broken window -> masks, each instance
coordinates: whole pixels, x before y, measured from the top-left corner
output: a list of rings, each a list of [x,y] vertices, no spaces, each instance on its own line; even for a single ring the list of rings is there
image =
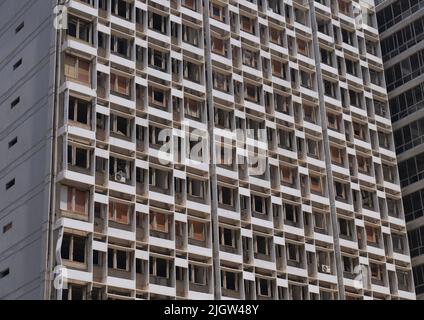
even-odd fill
[[[255,240],[255,253],[257,253],[265,255],[269,255],[270,253],[269,240],[265,237],[257,235],[254,236]]]
[[[125,97],[130,97],[131,95],[131,80],[125,77],[117,75],[112,73],[110,76],[110,89],[111,93],[124,96]]]
[[[65,234],[62,239],[61,254],[62,258],[69,261],[77,262],[81,263],[85,263],[86,259],[86,238],[74,235]]]

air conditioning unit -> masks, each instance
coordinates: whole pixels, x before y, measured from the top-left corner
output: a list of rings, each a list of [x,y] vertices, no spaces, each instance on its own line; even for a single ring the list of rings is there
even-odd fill
[[[322,265],[321,268],[322,272],[325,273],[329,274],[331,273],[331,269],[330,266],[326,265]]]
[[[120,171],[114,174],[116,175],[114,177],[115,181],[123,183],[126,183],[126,174],[124,172]]]

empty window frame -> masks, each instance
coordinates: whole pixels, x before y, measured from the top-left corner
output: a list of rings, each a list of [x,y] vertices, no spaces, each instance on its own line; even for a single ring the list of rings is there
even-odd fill
[[[234,291],[238,291],[239,289],[239,274],[234,272],[227,271],[221,270],[221,287],[224,289]]]
[[[170,279],[170,270],[171,264],[169,260],[157,257],[150,257],[149,264],[150,274],[151,276],[163,278]]]
[[[91,44],[92,42],[92,26],[90,22],[74,16],[69,16],[68,19],[68,26],[67,33],[68,35],[77,39]]]

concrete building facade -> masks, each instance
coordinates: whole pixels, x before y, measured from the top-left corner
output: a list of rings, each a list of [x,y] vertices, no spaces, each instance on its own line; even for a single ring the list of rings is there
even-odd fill
[[[326,299],[415,299],[414,287],[384,75],[374,1],[228,0],[126,0],[14,1],[0,1],[1,40],[9,45],[0,47],[1,92],[0,161],[0,297],[6,299],[285,299],[307,300]],[[66,282],[59,286],[60,274]]]
[[[396,150],[398,158],[405,215],[407,225],[417,297],[424,300],[424,194],[423,165],[424,155],[423,151],[424,123],[423,96],[424,92],[423,87],[422,55],[423,49],[424,1],[382,1],[377,8],[383,58],[386,71],[386,78]]]

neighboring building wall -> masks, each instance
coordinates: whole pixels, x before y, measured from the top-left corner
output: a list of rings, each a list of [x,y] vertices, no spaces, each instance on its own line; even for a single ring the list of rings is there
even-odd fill
[[[55,64],[52,13],[52,1],[40,0],[36,1],[32,0],[20,1],[9,0],[0,2],[0,127],[0,299],[44,299],[44,282],[46,266],[47,220],[49,209],[51,129],[51,112],[53,88],[52,78]]]
[[[424,183],[423,175],[424,169],[423,141],[424,137],[424,82],[423,78],[424,58],[423,54],[424,40],[424,1],[390,1],[382,2],[378,8],[378,18],[381,35],[381,44],[386,73],[386,81],[389,92],[389,102],[393,124],[394,136],[399,165],[400,182],[402,187],[403,203],[409,236],[409,243],[411,251],[414,279],[416,287],[417,298],[424,299]]]

